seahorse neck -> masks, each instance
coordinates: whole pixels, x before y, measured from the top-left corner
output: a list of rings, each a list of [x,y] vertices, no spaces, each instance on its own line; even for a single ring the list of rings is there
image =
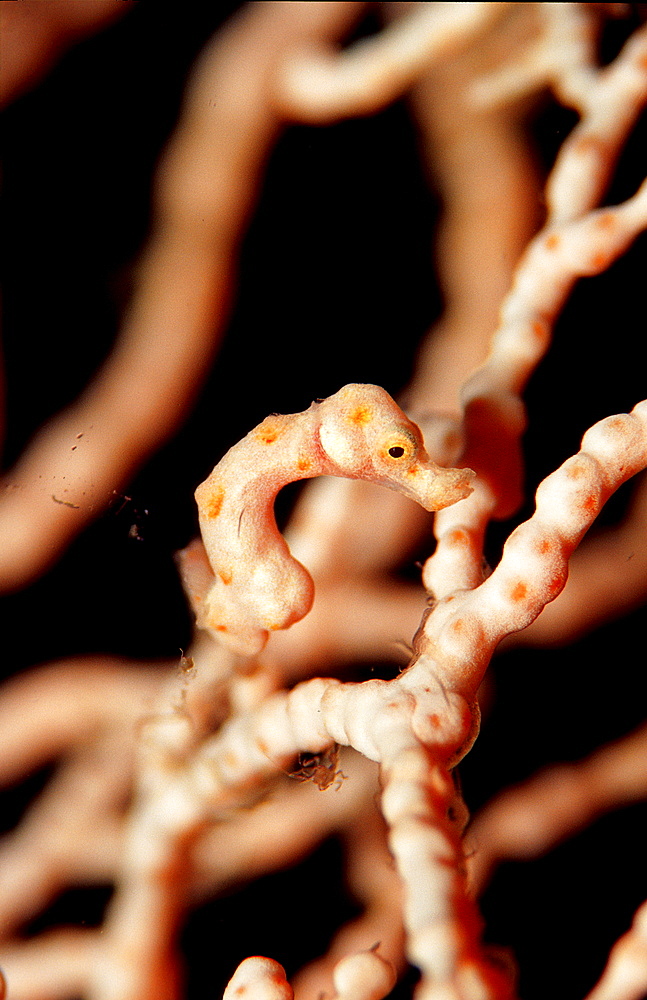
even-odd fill
[[[337,470],[325,454],[319,442],[317,404],[313,404],[307,411],[285,417],[270,418],[253,431],[222,460],[236,472],[235,481],[240,484],[237,492],[248,513],[261,511],[273,506],[276,496],[283,487],[292,482],[321,475],[334,474]],[[276,431],[276,438],[263,443],[263,433],[269,440]]]

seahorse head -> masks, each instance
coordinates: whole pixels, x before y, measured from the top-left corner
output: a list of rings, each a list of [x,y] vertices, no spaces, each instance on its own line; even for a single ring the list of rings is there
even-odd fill
[[[471,481],[474,475],[471,470],[444,469],[429,460],[420,430],[405,414],[385,390],[378,386],[365,384],[349,384],[318,405],[318,430],[321,447],[334,466],[333,474],[369,480],[402,492],[415,500],[428,510],[439,510],[472,493]]]

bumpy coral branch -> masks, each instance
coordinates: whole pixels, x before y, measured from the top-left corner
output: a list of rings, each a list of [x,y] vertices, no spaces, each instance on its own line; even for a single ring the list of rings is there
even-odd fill
[[[462,849],[460,845],[460,828],[452,814],[452,806],[457,799],[451,776],[423,747],[405,749],[384,771],[383,811],[390,827],[389,843],[405,886],[404,916],[408,934],[407,951],[409,959],[422,971],[422,980],[417,995],[424,1000],[468,997],[473,993],[503,1000],[513,995],[513,988],[507,977],[488,963],[480,946],[480,921],[474,905],[467,897],[462,867]]]
[[[395,975],[391,966],[375,951],[366,951],[347,957],[337,964],[333,973],[335,993],[331,1000],[383,1000],[395,984]],[[233,1000],[241,996],[248,1000],[293,1000],[294,994],[285,977],[285,972],[279,964],[267,958],[254,957],[245,960],[238,968],[224,993],[223,1000]]]
[[[647,477],[643,476],[638,479],[625,519],[622,523],[599,534],[578,548],[571,561],[567,584],[555,602],[548,606],[536,620],[520,634],[514,636],[509,644],[556,646],[575,640],[600,625],[641,606],[647,597],[647,539],[644,528],[647,521]]]
[[[593,211],[621,145],[647,97],[646,49],[647,33],[644,29],[629,41],[616,61],[606,71],[593,74],[590,97],[583,103],[583,121],[564,144],[550,180],[547,224],[528,247],[517,270],[510,291],[502,305],[499,324],[486,361],[463,387],[467,441],[465,461],[483,475],[488,489],[481,488],[471,502],[437,518],[435,528],[438,544],[436,555],[425,566],[425,587],[439,598],[456,588],[477,586],[482,570],[482,547],[485,528],[490,516],[507,517],[519,504],[521,468],[519,438],[526,425],[519,394],[549,346],[552,325],[578,277],[604,271],[647,226],[647,188],[644,183],[636,194],[621,206]],[[464,543],[453,544],[460,532]],[[572,190],[578,190],[578,201],[573,201]]]
[[[252,957],[245,960],[237,969],[224,994],[223,1000],[234,1000],[238,996],[249,997],[249,1000],[293,1000],[294,994],[285,977],[285,972],[279,964],[270,959],[259,957]]]
[[[629,40],[617,58],[606,68],[595,73],[589,70],[582,74],[581,86],[570,86],[571,78],[568,68],[559,75],[554,85],[560,97],[565,90],[565,101],[581,112],[581,120],[563,145],[546,188],[546,198],[550,221],[559,223],[577,218],[597,204],[605,189],[620,151],[647,100],[647,28],[643,26]]]
[[[448,675],[455,679],[470,664],[471,684],[479,684],[485,669],[477,664],[487,662],[492,651],[505,635],[523,628],[535,619],[544,606],[555,598],[566,582],[568,559],[612,492],[647,465],[647,401],[643,401],[629,414],[609,417],[593,426],[584,436],[581,450],[544,481],[537,490],[535,515],[512,532],[506,543],[501,561],[490,577],[476,589],[451,595],[436,607],[422,628],[421,636],[428,635],[435,651],[439,646],[448,660]],[[446,542],[461,550],[468,542],[464,534],[458,532]]]
[[[482,572],[482,545],[485,528],[491,516],[508,516],[519,503],[521,464],[519,441],[526,422],[520,396],[525,383],[547,349],[551,325],[578,276],[603,271],[647,225],[647,181],[633,197],[620,206],[589,213],[584,218],[540,235],[533,241],[520,264],[511,292],[502,306],[500,326],[495,335],[489,357],[464,387],[468,441],[464,457],[485,479],[471,501],[436,518],[437,551],[424,568],[425,587],[438,598],[460,587],[474,587]]]

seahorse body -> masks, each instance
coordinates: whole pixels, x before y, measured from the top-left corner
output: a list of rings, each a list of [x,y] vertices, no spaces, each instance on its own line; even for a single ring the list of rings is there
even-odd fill
[[[285,628],[304,617],[313,603],[314,587],[309,573],[291,554],[276,525],[273,504],[278,491],[289,482],[326,474],[366,480],[401,491],[429,510],[439,510],[471,494],[472,470],[444,469],[434,464],[426,453],[419,428],[409,420],[385,390],[374,385],[349,384],[330,397],[297,414],[270,416],[232,447],[196,491],[203,545],[197,540],[179,554],[181,572],[200,627],[207,628],[241,654],[258,654],[265,644],[270,631]]]

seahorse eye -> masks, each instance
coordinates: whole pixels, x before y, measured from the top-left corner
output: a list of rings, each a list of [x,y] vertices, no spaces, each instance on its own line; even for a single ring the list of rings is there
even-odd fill
[[[421,444],[417,439],[414,433],[405,425],[395,422],[390,427],[386,427],[376,443],[376,451],[380,461],[385,464],[385,468],[392,468],[394,475],[402,475],[403,468],[395,470],[395,463],[402,467],[406,466],[415,459]]]

